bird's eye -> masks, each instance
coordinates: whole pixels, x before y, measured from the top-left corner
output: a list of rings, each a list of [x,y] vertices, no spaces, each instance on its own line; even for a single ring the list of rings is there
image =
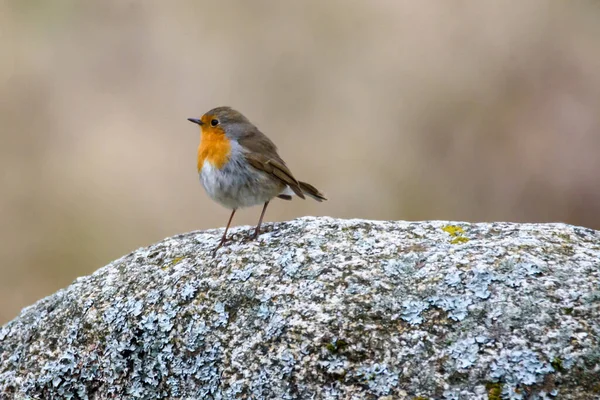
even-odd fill
[[[219,122],[217,119],[212,119],[210,122],[211,126],[215,127],[216,126],[220,123]]]

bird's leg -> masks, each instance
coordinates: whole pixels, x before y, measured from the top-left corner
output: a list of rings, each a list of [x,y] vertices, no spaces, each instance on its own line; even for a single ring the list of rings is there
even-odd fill
[[[229,219],[223,235],[218,245],[213,251],[213,256],[215,255],[217,251],[226,241],[226,236],[231,223],[234,215],[236,211],[236,209],[233,209]]]
[[[257,238],[260,232],[260,227],[262,223],[263,218],[267,208],[269,201],[266,201],[264,205],[259,219],[258,224],[254,233],[251,237],[251,240],[253,240]]]

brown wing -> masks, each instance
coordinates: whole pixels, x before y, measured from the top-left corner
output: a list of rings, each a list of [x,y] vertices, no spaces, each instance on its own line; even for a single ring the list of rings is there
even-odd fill
[[[250,165],[257,169],[266,173],[279,180],[284,184],[290,187],[296,195],[303,199],[305,198],[298,181],[293,176],[290,170],[286,166],[284,162],[278,157],[280,159],[271,158],[263,154],[253,152],[249,152],[245,154],[246,159]]]
[[[274,159],[285,165],[283,161],[279,156],[277,152],[277,148],[273,142],[257,128],[251,125],[251,127],[245,126],[243,133],[239,134],[238,138],[239,143],[251,153],[258,153]]]
[[[243,136],[239,138],[239,143],[248,151],[245,155],[248,162],[255,168],[271,175],[292,189],[296,195],[303,199],[305,198],[299,183],[278,154],[275,144],[257,128],[253,126],[252,129],[245,129]]]

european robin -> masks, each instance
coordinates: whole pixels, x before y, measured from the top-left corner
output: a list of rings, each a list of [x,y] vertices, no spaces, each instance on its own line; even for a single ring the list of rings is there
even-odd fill
[[[232,211],[223,235],[214,253],[226,242],[227,232],[237,208],[248,207],[264,204],[252,240],[258,237],[265,212],[270,201],[276,197],[291,201],[293,194],[303,199],[307,195],[320,202],[327,199],[314,186],[296,179],[286,164],[278,154],[276,145],[243,115],[230,107],[217,107],[204,114],[200,119],[190,118],[188,120],[200,126],[201,133],[197,156],[197,168],[200,180],[209,197]]]

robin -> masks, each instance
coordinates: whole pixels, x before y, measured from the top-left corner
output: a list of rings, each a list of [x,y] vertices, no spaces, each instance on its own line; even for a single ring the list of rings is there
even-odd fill
[[[209,197],[232,211],[224,233],[218,245],[214,250],[215,253],[226,241],[227,232],[237,208],[264,205],[252,239],[258,238],[262,221],[269,202],[276,197],[286,200],[291,200],[294,194],[303,199],[307,195],[320,202],[327,199],[314,186],[296,179],[278,153],[275,144],[243,115],[230,107],[217,107],[204,114],[200,119],[188,118],[188,120],[200,126],[201,133],[197,156],[197,168],[201,182]]]

